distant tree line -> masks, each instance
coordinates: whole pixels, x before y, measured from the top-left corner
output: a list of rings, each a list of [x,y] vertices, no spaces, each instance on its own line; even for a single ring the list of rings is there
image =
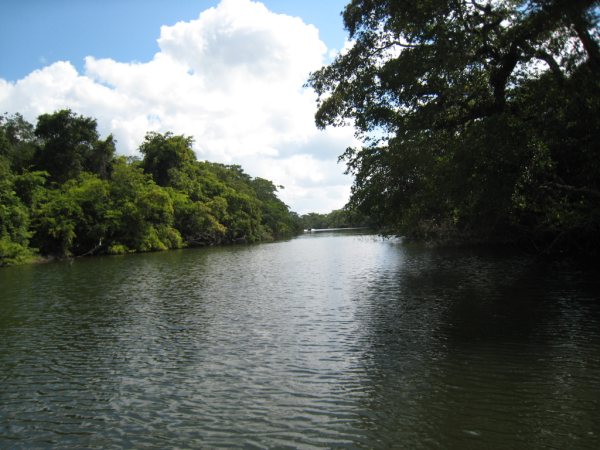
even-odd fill
[[[388,233],[432,241],[515,243],[543,254],[600,254],[600,2],[596,0],[428,0],[418,1],[376,0],[351,0],[343,12],[345,26],[354,45],[327,66],[312,74],[309,83],[320,97],[315,121],[321,127],[355,124],[363,144],[358,148],[349,148],[342,157],[355,178],[350,204],[371,218]]]
[[[95,119],[78,115],[67,109],[48,114],[39,115],[35,126],[29,123],[19,114],[0,116],[0,266],[29,261],[40,255],[59,258],[97,254],[117,254],[241,242],[255,242],[295,235],[303,229],[300,219],[277,196],[277,187],[269,180],[248,176],[240,166],[197,161],[192,148],[192,138],[170,133],[148,133],[140,147],[142,158],[117,156],[114,137],[100,138]]]
[[[348,209],[337,209],[339,210],[334,210],[329,213],[310,213],[300,216],[300,222],[304,230],[305,229],[320,229],[343,228],[370,227],[373,225],[370,220],[362,214]]]

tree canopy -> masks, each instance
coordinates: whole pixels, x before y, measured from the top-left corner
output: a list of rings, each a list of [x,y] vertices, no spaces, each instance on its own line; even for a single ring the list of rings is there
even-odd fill
[[[598,0],[427,0],[416,2],[389,0],[352,0],[342,14],[353,45],[330,64],[311,75],[309,82],[319,96],[316,123],[321,127],[354,124],[364,146],[347,150],[342,157],[355,177],[350,203],[392,233],[423,238],[498,240],[518,240],[542,251],[598,251],[600,224],[600,60],[598,22],[600,6]]]
[[[300,216],[301,223],[304,229],[320,229],[343,228],[355,228],[359,227],[364,228],[372,228],[372,225],[368,218],[361,215],[355,211],[347,209],[338,209],[325,214],[312,212]]]
[[[39,139],[37,149],[35,162],[38,168],[47,171],[53,181],[64,182],[79,175],[84,171],[93,172],[106,178],[108,175],[110,163],[115,153],[114,139],[110,136],[104,141],[100,141],[97,129],[97,123],[95,119],[76,115],[70,110],[63,110],[50,114],[44,114],[39,116],[34,135]]]
[[[35,127],[18,114],[0,117],[0,266],[28,261],[37,255],[61,257],[108,253],[113,254],[240,242],[254,242],[292,235],[302,230],[299,219],[277,196],[277,188],[268,180],[248,176],[240,166],[197,161],[192,146],[192,138],[168,133],[149,132],[140,147],[141,159],[116,156],[116,143],[112,136],[100,140],[96,121],[92,118],[77,115],[68,109],[40,116]]]

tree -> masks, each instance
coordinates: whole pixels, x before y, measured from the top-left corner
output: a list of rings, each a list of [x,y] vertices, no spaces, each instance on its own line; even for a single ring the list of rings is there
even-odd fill
[[[110,135],[104,140],[97,140],[92,147],[91,152],[86,156],[85,165],[86,170],[99,176],[100,178],[105,180],[109,178],[112,172],[112,165],[115,159],[116,149],[116,143],[112,135]]]
[[[171,248],[179,248],[184,244],[179,231],[174,228],[174,210],[173,201],[167,190],[159,186],[154,182],[149,174],[144,174],[140,168],[126,163],[125,159],[121,159],[115,164],[110,187],[110,196],[112,200],[112,207],[108,214],[114,225],[109,248],[109,253],[122,253],[132,251],[146,251],[165,250]]]
[[[354,123],[365,146],[359,149],[349,149],[342,155],[355,179],[350,203],[393,232],[422,237],[496,238],[520,236],[532,241],[551,242],[565,234],[574,237],[584,228],[587,238],[598,233],[599,223],[582,218],[581,209],[600,211],[599,171],[600,63],[598,40],[598,0],[452,0],[429,0],[417,2],[382,0],[352,0],[342,15],[354,45],[329,65],[312,74],[308,82],[320,97],[315,121],[321,127]]]
[[[191,245],[210,245],[238,242],[254,242],[286,235],[295,230],[299,220],[276,195],[277,188],[268,180],[250,177],[238,166],[196,161],[192,147],[192,139],[181,135],[148,133],[140,148],[145,159],[133,157],[115,157],[116,144],[112,136],[99,140],[95,119],[76,115],[68,109],[39,116],[35,129],[18,114],[0,117],[0,266],[29,261],[36,255],[64,258],[106,253],[112,254],[164,250]]]
[[[27,122],[21,114],[17,113],[11,116],[5,115],[0,117],[0,156],[7,159],[13,172],[19,172],[28,169],[33,163],[33,159],[35,154],[36,142],[33,125]]]
[[[299,219],[301,227],[305,229],[317,229],[340,228],[367,227],[372,225],[367,218],[362,216],[354,210],[344,209],[340,209],[338,210],[334,210],[327,214],[309,213],[301,216]]]
[[[214,209],[211,207],[213,202],[206,203],[199,201],[193,201],[184,193],[171,190],[170,193],[173,201],[174,215],[174,226],[180,233],[187,245],[197,246],[218,244],[222,242],[225,236],[226,231],[226,227],[217,220]]]
[[[150,132],[146,136],[144,141],[140,147],[140,151],[144,157],[142,164],[145,172],[152,174],[155,182],[161,186],[170,186],[178,178],[177,173],[183,170],[185,166],[196,161],[195,155],[192,149],[193,138],[180,135],[174,135],[169,132],[162,134],[154,132]]]
[[[271,181],[258,177],[250,179],[250,184],[254,190],[256,196],[260,202],[261,215],[268,234],[273,238],[293,235],[301,231],[302,229],[298,221],[290,214],[289,207],[277,197],[277,190],[284,188],[281,186],[275,186]]]
[[[30,216],[27,208],[22,202],[16,194],[14,190],[14,178],[8,169],[8,164],[0,160],[0,266],[22,262],[29,260],[33,256],[33,252],[29,247],[29,240],[31,236],[29,229]]]
[[[96,120],[89,117],[78,116],[68,109],[64,109],[51,114],[44,114],[38,117],[35,134],[40,141],[40,145],[37,154],[37,165],[40,170],[47,171],[50,175],[51,180],[61,183],[76,177],[84,171],[94,173],[104,178],[108,176],[115,152],[114,140],[111,135],[104,141],[99,140]]]

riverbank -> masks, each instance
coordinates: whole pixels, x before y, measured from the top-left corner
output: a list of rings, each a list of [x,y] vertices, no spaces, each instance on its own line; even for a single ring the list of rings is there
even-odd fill
[[[117,156],[116,141],[110,136],[100,140],[95,119],[77,115],[69,109],[39,116],[35,127],[18,114],[0,119],[0,136],[14,136],[3,144],[0,163],[0,265],[29,261],[34,253],[62,258],[93,253],[117,254],[121,253],[155,251],[190,246],[242,242],[256,242],[297,233],[302,229],[299,219],[277,195],[279,187],[268,180],[246,174],[239,165],[228,165],[196,160],[191,137],[169,133],[148,132],[139,147],[141,158]]]
[[[61,262],[86,258],[98,258],[110,256],[128,255],[137,254],[174,251],[175,250],[214,247],[221,247],[250,245],[288,240],[299,235],[300,233],[292,235],[283,236],[276,238],[271,236],[266,237],[261,240],[250,243],[243,240],[239,240],[235,242],[228,242],[214,243],[203,245],[190,245],[178,247],[162,249],[153,249],[144,251],[134,250],[129,250],[123,247],[114,249],[111,251],[95,252],[82,255],[46,255],[32,254],[23,256],[0,265],[0,270],[4,267],[18,266],[36,264],[46,264],[56,262]]]

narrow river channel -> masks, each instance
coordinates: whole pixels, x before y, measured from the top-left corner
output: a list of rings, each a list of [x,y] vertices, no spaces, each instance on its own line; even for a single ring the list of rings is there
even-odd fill
[[[574,267],[533,261],[521,255],[502,255],[462,250],[434,250],[354,232],[310,233],[285,242],[112,257],[86,258],[70,262],[0,269],[0,448],[231,448],[580,449],[600,449],[600,283],[592,273]]]

